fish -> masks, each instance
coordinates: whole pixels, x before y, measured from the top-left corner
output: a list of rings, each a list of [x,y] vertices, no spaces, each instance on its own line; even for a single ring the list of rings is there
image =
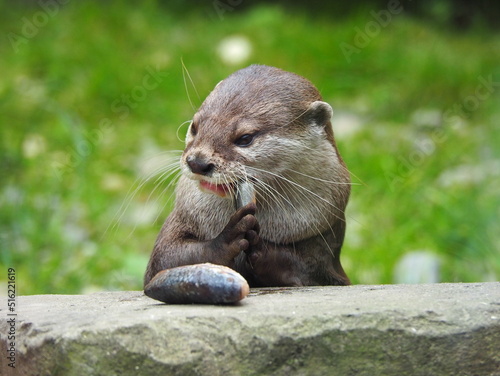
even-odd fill
[[[153,299],[157,300],[170,304],[233,304],[245,298],[249,292],[249,287],[248,283],[243,276],[229,267],[207,263],[201,264],[187,265],[164,270],[156,274],[144,289],[145,295]]]
[[[235,202],[235,206],[236,210],[250,203],[256,203],[256,199],[255,188],[253,184],[249,181],[243,181],[239,183],[236,189]]]

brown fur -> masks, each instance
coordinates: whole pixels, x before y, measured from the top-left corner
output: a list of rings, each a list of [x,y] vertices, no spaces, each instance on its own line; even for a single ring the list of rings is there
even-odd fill
[[[182,175],[178,184],[175,208],[166,221],[157,239],[145,276],[145,285],[158,271],[182,265],[210,262],[231,267],[238,271],[254,286],[346,285],[350,283],[341,265],[339,257],[345,231],[345,208],[350,194],[349,175],[337,149],[330,120],[332,112],[330,106],[322,101],[319,92],[310,82],[300,76],[271,67],[254,65],[234,73],[215,87],[194,117],[186,139],[186,146],[181,161]],[[252,180],[256,186],[257,204],[250,204],[235,212],[232,196],[222,197],[198,189],[201,180],[215,184],[235,184],[246,179]],[[249,134],[254,138],[250,145],[239,146],[240,137]]]

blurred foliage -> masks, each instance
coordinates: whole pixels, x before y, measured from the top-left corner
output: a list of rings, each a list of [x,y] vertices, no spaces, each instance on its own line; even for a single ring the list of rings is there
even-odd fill
[[[16,267],[19,293],[76,293],[104,289],[140,289],[143,273],[159,228],[172,207],[170,178],[160,183],[148,177],[155,166],[151,157],[168,150],[181,150],[185,124],[214,85],[232,72],[251,63],[269,64],[310,78],[335,109],[334,125],[340,150],[353,175],[354,188],[348,210],[348,230],[342,257],[348,274],[355,283],[392,283],[395,265],[405,253],[421,249],[432,253],[441,261],[441,281],[471,281],[498,280],[500,273],[500,236],[498,231],[500,167],[499,103],[500,71],[500,37],[487,17],[481,18],[484,3],[479,1],[466,30],[455,21],[450,1],[438,1],[428,10],[403,1],[403,12],[389,13],[386,2],[362,2],[363,6],[346,9],[337,4],[321,12],[314,0],[307,12],[296,2],[287,7],[284,3],[223,1],[201,2],[187,8],[184,2],[87,1],[83,2],[25,1],[14,3],[0,0],[0,72],[0,261],[5,281],[7,267]],[[230,63],[224,54],[238,53],[243,39],[251,47],[250,56]],[[235,51],[221,51],[221,45],[237,35]],[[184,62],[192,82],[183,71]]]

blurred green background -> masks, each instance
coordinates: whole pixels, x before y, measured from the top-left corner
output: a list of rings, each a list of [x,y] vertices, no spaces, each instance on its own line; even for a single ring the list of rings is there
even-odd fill
[[[333,122],[340,151],[352,174],[354,184],[348,210],[348,229],[342,255],[343,265],[354,283],[368,284],[402,282],[413,269],[432,270],[430,281],[463,282],[498,280],[500,275],[500,130],[500,34],[495,23],[499,16],[483,2],[439,1],[415,2],[360,2],[355,5],[285,2],[219,1],[182,2],[68,1],[0,1],[0,282],[4,293],[8,266],[16,269],[18,294],[61,293],[84,293],[99,290],[140,289],[147,261],[161,224],[173,206],[170,178],[157,180],[153,173],[165,151],[182,149],[186,123],[216,83],[239,68],[255,63],[271,65],[303,75],[313,82],[335,110]]]

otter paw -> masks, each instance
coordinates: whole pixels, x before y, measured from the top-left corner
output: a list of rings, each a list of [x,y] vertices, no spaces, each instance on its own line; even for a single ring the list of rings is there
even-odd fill
[[[214,240],[213,246],[226,262],[231,261],[241,252],[247,250],[259,241],[259,226],[256,218],[255,217],[255,204],[251,203],[241,208],[233,215],[224,229]]]

